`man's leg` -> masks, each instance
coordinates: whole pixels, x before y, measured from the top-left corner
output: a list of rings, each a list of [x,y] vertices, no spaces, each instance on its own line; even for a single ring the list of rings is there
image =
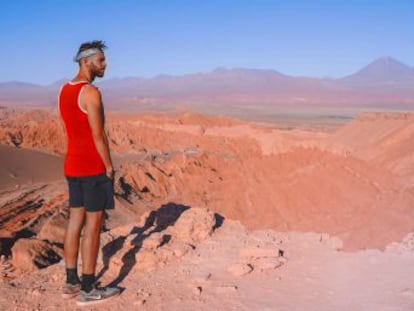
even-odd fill
[[[77,274],[77,270],[80,236],[85,218],[85,209],[81,207],[72,208],[69,208],[70,214],[68,224],[65,232],[64,241],[64,250],[65,264],[67,271],[67,283],[74,284],[79,282]]]
[[[106,185],[109,181],[105,174],[101,174],[93,177],[89,177],[84,186],[84,200],[86,211],[81,248],[82,262],[82,276],[81,289],[77,304],[79,306],[85,306],[106,300],[119,294],[120,288],[110,287],[98,288],[94,286],[95,280],[95,273],[97,262],[98,253],[100,248],[100,235],[104,218],[104,209],[107,205],[107,197],[105,189]]]
[[[82,242],[82,274],[81,291],[77,303],[78,306],[86,306],[104,301],[110,298],[120,294],[120,289],[115,287],[96,288],[94,285],[95,279],[95,272],[100,243],[100,234],[104,217],[104,210],[100,211],[87,211],[83,237]]]
[[[102,227],[103,217],[104,213],[102,209],[101,211],[96,211],[86,212],[86,219],[83,234],[81,250],[82,260],[82,290],[88,292],[92,289],[94,281],[95,276],[95,272],[100,243],[100,234]]]

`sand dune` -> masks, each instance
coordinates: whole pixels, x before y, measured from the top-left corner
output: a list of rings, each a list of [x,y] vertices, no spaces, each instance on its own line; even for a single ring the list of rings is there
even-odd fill
[[[62,179],[63,161],[61,157],[54,155],[32,150],[17,148],[0,144],[0,161],[2,165],[0,171],[0,191],[4,189],[8,189],[31,183],[46,182],[50,182],[55,180]]]

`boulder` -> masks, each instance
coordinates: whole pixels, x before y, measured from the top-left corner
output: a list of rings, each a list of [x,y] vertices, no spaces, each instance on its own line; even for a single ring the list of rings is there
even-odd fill
[[[190,208],[183,212],[170,230],[173,241],[178,241],[190,244],[196,243],[205,239],[212,234],[214,228],[216,223],[215,217],[213,212],[207,209],[203,208]]]
[[[23,271],[33,271],[39,269],[44,268],[60,261],[63,256],[63,251],[57,247],[45,241],[34,239],[27,239],[23,238],[16,241],[11,250],[12,254],[12,262],[15,267]]]
[[[43,225],[38,234],[37,237],[40,240],[47,240],[50,242],[59,243],[63,244],[65,231],[67,224],[67,217],[60,213],[50,217]]]

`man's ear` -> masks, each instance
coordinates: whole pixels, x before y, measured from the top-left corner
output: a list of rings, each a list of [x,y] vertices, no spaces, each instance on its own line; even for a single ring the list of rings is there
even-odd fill
[[[80,61],[80,65],[83,66],[87,65],[88,61],[87,57],[83,57],[85,58],[81,58]]]

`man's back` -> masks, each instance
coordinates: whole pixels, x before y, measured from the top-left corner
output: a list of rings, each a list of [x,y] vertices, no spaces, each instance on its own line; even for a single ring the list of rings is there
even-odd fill
[[[80,104],[80,98],[83,88],[90,84],[86,81],[81,81],[77,82],[70,82],[64,85],[59,95],[59,108],[62,119],[65,125],[68,140],[67,151],[64,167],[64,172],[66,176],[87,176],[100,174],[105,172],[105,167],[102,160],[97,151],[89,124],[87,112],[83,110]]]

